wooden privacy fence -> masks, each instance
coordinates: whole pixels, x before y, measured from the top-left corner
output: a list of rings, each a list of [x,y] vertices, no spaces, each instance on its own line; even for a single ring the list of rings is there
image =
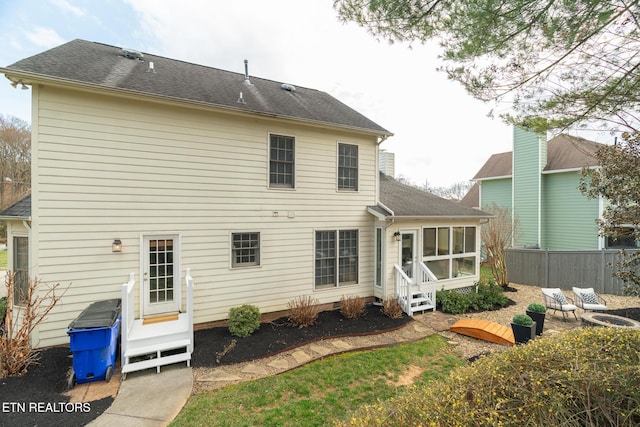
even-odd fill
[[[593,287],[596,292],[615,295],[623,295],[624,282],[612,276],[617,261],[621,260],[622,256],[618,250],[569,251],[528,249],[508,249],[507,254],[507,265],[509,282],[513,283],[533,285],[543,287],[558,287],[565,290],[571,290],[572,286],[581,287]],[[636,250],[627,250],[628,254]]]

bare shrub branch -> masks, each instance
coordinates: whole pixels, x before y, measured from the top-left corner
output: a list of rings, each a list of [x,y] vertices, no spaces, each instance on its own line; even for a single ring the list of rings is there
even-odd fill
[[[16,291],[15,273],[8,273],[5,282],[7,289],[7,305],[3,333],[0,337],[0,378],[25,374],[30,365],[37,363],[39,352],[32,348],[30,338],[33,331],[47,316],[59,301],[69,287],[59,291],[60,284],[47,285],[36,278],[29,280],[25,295],[21,293],[19,297],[23,304],[19,305],[14,303]],[[41,289],[46,286],[45,290]]]

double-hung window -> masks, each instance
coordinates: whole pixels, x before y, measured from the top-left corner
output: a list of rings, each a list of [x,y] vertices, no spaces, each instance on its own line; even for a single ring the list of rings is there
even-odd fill
[[[457,226],[455,227],[432,227],[423,229],[423,258],[425,263],[438,279],[446,279],[462,277],[476,274],[476,226]]]
[[[269,186],[272,188],[294,188],[295,182],[295,137],[270,134],[270,147]]]
[[[330,231],[316,231],[315,236],[315,285],[318,289],[335,287],[347,284],[353,284],[358,282],[359,256],[358,230],[332,230]]]
[[[232,268],[236,268],[254,266],[260,265],[260,233],[232,233]]]
[[[29,283],[29,246],[27,237],[13,237],[13,262],[14,284],[14,299],[13,303],[20,306],[27,303]]]
[[[347,190],[358,191],[358,146],[352,144],[338,143],[338,190]]]

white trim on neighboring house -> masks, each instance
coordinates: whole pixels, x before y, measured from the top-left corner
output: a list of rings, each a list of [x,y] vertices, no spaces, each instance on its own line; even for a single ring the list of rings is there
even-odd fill
[[[598,215],[598,219],[602,220],[603,218],[604,206],[604,199],[601,195],[599,196],[598,197],[598,208],[599,212]],[[606,249],[606,239],[604,236],[600,235],[599,230],[598,231],[598,249]]]
[[[542,172],[547,163],[545,154],[545,165],[542,164],[542,160],[543,150],[546,149],[546,138],[543,139],[541,136],[538,136],[538,169],[537,178],[538,182],[537,199],[537,244],[539,247],[542,246],[542,195],[543,189]]]
[[[515,146],[511,153],[512,159],[512,165],[511,188],[511,224],[512,228],[511,233],[511,247],[515,247],[515,238],[516,234],[515,225],[516,218],[515,193]],[[512,144],[515,144],[515,129],[514,127],[513,136],[513,140]]]
[[[495,176],[483,178],[479,178],[472,181],[480,182],[481,181],[486,181],[504,179],[512,179],[513,177],[513,175],[504,175],[502,176]],[[512,160],[513,162],[513,157]]]
[[[546,175],[549,174],[563,173],[572,172],[578,172],[578,173],[583,169],[581,168],[568,168],[566,169],[559,169],[544,171],[544,169],[541,173]]]

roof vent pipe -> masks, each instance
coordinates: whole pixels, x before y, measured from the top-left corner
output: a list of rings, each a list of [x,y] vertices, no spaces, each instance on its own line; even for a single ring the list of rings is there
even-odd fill
[[[249,79],[248,66],[248,60],[245,59],[244,61],[245,69],[244,83],[248,85],[252,84],[251,83]]]

